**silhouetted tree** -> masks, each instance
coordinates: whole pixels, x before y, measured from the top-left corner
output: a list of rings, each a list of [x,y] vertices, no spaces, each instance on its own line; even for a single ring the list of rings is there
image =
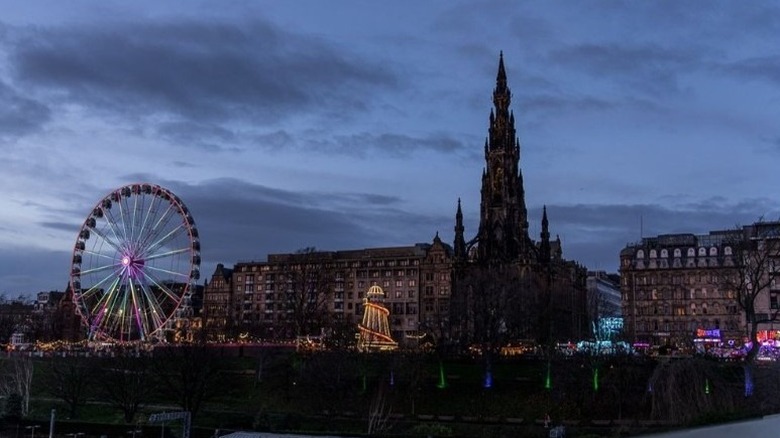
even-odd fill
[[[777,321],[780,314],[780,302],[770,303],[769,290],[775,279],[775,274],[780,273],[780,223],[767,223],[760,221],[752,225],[734,231],[727,243],[732,249],[731,261],[733,269],[723,269],[725,286],[735,294],[737,304],[745,316],[747,336],[752,343],[746,358],[747,362],[752,363],[759,353],[758,331],[759,325]],[[767,305],[762,309],[759,302],[763,300]]]
[[[316,251],[315,247],[308,247],[299,250],[290,258],[286,268],[285,276],[286,282],[281,290],[284,309],[288,312],[286,318],[287,332],[293,336],[318,335],[329,322],[328,305],[332,300],[333,291],[332,287],[332,272],[322,254]]]
[[[155,389],[153,372],[150,357],[145,353],[136,354],[135,352],[118,350],[115,357],[101,359],[98,379],[100,392],[103,399],[122,412],[126,423],[132,423],[141,406],[148,402]]]
[[[648,388],[651,399],[651,416],[655,419],[672,422],[678,424],[688,424],[707,416],[728,414],[734,412],[736,404],[735,394],[733,389],[718,370],[718,364],[704,359],[696,358],[659,363],[650,379]]]
[[[49,361],[50,369],[45,378],[47,388],[51,395],[61,399],[67,405],[69,418],[78,418],[78,411],[80,407],[85,405],[95,382],[94,378],[95,374],[94,359],[78,357],[54,357]]]
[[[214,349],[209,347],[204,343],[196,343],[156,349],[153,364],[155,379],[159,384],[159,388],[168,396],[172,396],[184,411],[189,411],[193,419],[202,407],[203,403],[220,393],[223,379],[221,379],[222,362]]]
[[[15,356],[9,361],[5,362],[0,379],[0,394],[7,396],[14,394],[21,396],[21,415],[26,416],[29,412],[29,405],[33,378],[34,368],[32,359],[28,357],[19,356]]]

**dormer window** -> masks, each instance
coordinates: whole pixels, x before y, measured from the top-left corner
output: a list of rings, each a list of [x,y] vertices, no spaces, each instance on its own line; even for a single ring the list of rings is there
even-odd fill
[[[698,255],[701,256],[706,256],[707,254],[707,249],[703,247],[700,247],[698,250]]]
[[[656,258],[657,257],[657,253],[655,249],[651,249],[653,250],[650,250],[650,256],[648,257],[652,258]]]
[[[642,250],[638,250],[636,254],[637,259],[644,259],[644,251]]]
[[[711,247],[709,250],[709,255],[712,256],[717,256],[717,254],[718,252],[716,247]]]
[[[687,252],[687,256],[690,257],[695,257],[695,249],[693,248],[689,248]]]
[[[678,247],[677,249],[674,249],[674,257],[676,258],[680,258],[681,256],[681,251]]]
[[[731,256],[732,254],[732,248],[730,246],[726,246],[724,249],[724,255]]]
[[[661,258],[668,258],[668,250],[666,249],[662,249],[661,252]]]

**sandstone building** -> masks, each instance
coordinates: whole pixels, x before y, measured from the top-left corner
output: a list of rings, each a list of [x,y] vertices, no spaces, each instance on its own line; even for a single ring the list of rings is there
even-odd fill
[[[203,304],[206,330],[211,340],[235,339],[243,335],[266,339],[283,339],[324,334],[334,337],[355,335],[357,323],[362,319],[365,294],[371,286],[380,286],[385,292],[384,304],[390,312],[390,327],[393,338],[403,345],[415,344],[422,334],[420,321],[439,321],[438,315],[449,313],[451,250],[437,235],[431,244],[418,244],[411,246],[338,251],[303,251],[291,254],[272,254],[263,262],[239,262],[231,270],[219,265],[211,281],[206,285]],[[342,328],[345,333],[332,333]],[[422,329],[436,329],[432,326]]]
[[[739,303],[738,274],[745,269],[746,251],[754,250],[739,249],[746,243],[753,243],[765,266],[761,268],[753,318],[757,321],[761,339],[780,339],[780,324],[774,322],[780,310],[780,283],[773,278],[780,270],[780,257],[778,250],[780,223],[759,222],[739,229],[711,232],[705,235],[683,234],[662,235],[644,238],[639,242],[626,246],[620,253],[621,288],[626,335],[630,341],[643,344],[675,346],[685,348],[695,345],[706,347],[710,345],[741,345],[749,336],[745,310]]]

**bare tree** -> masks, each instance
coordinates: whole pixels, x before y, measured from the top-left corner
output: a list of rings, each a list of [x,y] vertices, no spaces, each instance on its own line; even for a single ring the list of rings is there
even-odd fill
[[[455,283],[457,300],[454,304],[452,318],[459,325],[458,330],[462,343],[466,345],[479,344],[484,353],[497,353],[509,339],[523,339],[529,337],[531,327],[535,325],[535,321],[529,321],[518,313],[524,306],[527,312],[533,299],[525,277],[521,278],[513,265],[499,266],[475,266],[468,267],[468,272]]]
[[[220,358],[215,354],[215,350],[210,348],[204,343],[191,344],[166,347],[154,350],[156,354],[153,360],[153,367],[155,378],[160,384],[160,388],[166,394],[175,398],[182,410],[190,412],[193,419],[204,403],[218,394],[221,388],[220,372],[222,368]]]
[[[780,222],[768,223],[760,221],[752,225],[737,230],[727,242],[732,252],[730,262],[733,266],[728,270],[728,261],[723,263],[727,268],[722,271],[724,283],[735,295],[736,302],[745,317],[747,337],[751,340],[751,347],[747,354],[746,360],[750,363],[755,360],[759,352],[758,330],[760,325],[776,321],[780,312],[780,297],[775,297],[775,302],[771,303],[770,289],[780,266]],[[762,306],[762,301],[768,305]],[[727,259],[730,255],[724,254]]]
[[[698,358],[673,361],[659,362],[648,383],[650,393],[651,415],[653,419],[672,422],[676,424],[688,424],[707,415],[721,415],[733,412],[738,401],[732,388],[717,367],[717,363]]]
[[[93,378],[95,370],[93,364],[93,359],[89,358],[73,357],[54,357],[50,362],[50,371],[46,376],[46,381],[49,392],[54,396],[59,398],[67,405],[69,418],[78,418],[78,408],[85,405],[90,394],[90,389],[94,383]]]
[[[148,356],[144,354],[135,354],[131,351],[121,351],[116,351],[116,356],[104,359],[101,364],[99,380],[102,397],[110,404],[123,412],[125,423],[132,423],[141,406],[147,402],[154,391],[152,367]]]
[[[314,335],[319,334],[328,322],[328,305],[332,300],[332,272],[323,253],[318,252],[312,247],[307,247],[299,250],[290,258],[285,275],[286,281],[286,288],[283,293],[285,309],[287,313],[288,333],[294,336]]]
[[[0,394],[7,397],[13,394],[19,395],[21,399],[20,414],[25,417],[29,412],[30,397],[34,368],[33,362],[30,357],[14,356],[8,364],[0,382]]]
[[[368,411],[368,423],[367,434],[370,435],[380,434],[389,430],[391,426],[390,421],[391,411],[391,404],[389,403],[385,388],[383,384],[380,384],[377,389],[369,406]]]

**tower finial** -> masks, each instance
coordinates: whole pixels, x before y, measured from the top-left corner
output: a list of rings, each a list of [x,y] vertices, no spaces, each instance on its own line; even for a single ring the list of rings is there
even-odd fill
[[[540,246],[540,251],[539,255],[541,263],[549,263],[551,255],[550,235],[549,230],[549,224],[546,209],[546,205],[544,205],[543,208],[542,224],[541,225],[542,229],[540,235],[541,239]]]
[[[455,227],[454,252],[455,258],[462,261],[466,259],[466,245],[464,235],[463,216],[461,206],[461,200],[459,196],[456,214],[456,222]]]
[[[501,51],[500,54],[498,70],[497,77],[497,83],[505,85],[506,83],[506,74],[504,64],[503,55],[503,51]]]

